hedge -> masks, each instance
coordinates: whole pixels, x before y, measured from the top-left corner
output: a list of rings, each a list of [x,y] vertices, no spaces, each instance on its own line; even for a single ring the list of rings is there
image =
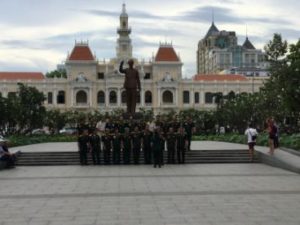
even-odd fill
[[[218,141],[234,143],[244,144],[248,143],[245,135],[237,134],[228,134],[220,135],[222,134],[218,135],[203,135],[195,136],[194,135],[193,140],[198,141]],[[290,148],[295,150],[300,151],[300,134],[293,134],[289,135],[285,134],[281,134],[283,135],[280,135],[280,146],[283,147]],[[257,141],[257,145],[262,146],[268,146],[268,135],[269,134],[263,133],[258,136]]]

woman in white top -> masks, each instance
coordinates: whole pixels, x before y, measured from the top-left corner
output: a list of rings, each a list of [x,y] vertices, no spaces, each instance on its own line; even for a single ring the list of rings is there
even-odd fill
[[[247,137],[248,146],[249,148],[250,162],[253,162],[254,152],[254,147],[256,143],[256,139],[258,134],[257,130],[255,128],[254,129],[252,124],[249,124],[248,128],[246,129],[245,134]]]

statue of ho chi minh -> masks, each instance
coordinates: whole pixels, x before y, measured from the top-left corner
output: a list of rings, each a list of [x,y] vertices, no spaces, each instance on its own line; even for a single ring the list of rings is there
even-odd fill
[[[135,114],[137,98],[137,92],[140,91],[141,87],[140,83],[139,74],[138,70],[133,67],[134,63],[134,62],[131,58],[128,62],[129,68],[123,69],[123,67],[124,61],[121,61],[119,69],[120,73],[121,73],[125,74],[124,87],[126,91],[126,95],[127,111],[130,115],[134,115]]]

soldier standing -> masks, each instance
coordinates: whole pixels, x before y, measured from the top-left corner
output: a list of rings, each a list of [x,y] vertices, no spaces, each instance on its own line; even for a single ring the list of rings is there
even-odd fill
[[[167,147],[168,155],[168,163],[170,164],[174,164],[175,162],[175,157],[176,141],[176,133],[175,135],[174,130],[172,126],[171,128],[170,126],[169,131],[166,136]]]
[[[154,168],[158,167],[161,168],[163,159],[163,154],[161,146],[163,142],[164,142],[163,137],[160,131],[160,128],[155,128],[155,130],[152,136],[151,142],[153,154]]]
[[[149,129],[149,125],[146,125],[145,129],[143,133],[143,136],[142,143],[144,155],[144,160],[145,164],[151,164],[152,153],[151,150],[151,140],[152,134]]]
[[[132,147],[132,139],[129,131],[131,130],[127,127],[125,129],[125,132],[123,136],[122,149],[123,147],[123,160],[124,164],[130,164],[130,160]]]
[[[88,132],[87,130],[83,130],[82,134],[78,136],[78,145],[79,149],[80,161],[81,165],[88,165],[88,161],[87,156],[89,145],[89,139]]]
[[[189,117],[187,117],[185,123],[184,121],[184,126],[187,137],[188,142],[187,151],[188,151],[192,150],[190,149],[192,136],[195,128],[195,126],[191,118]]]
[[[100,137],[97,133],[97,131],[95,128],[89,138],[89,141],[91,149],[93,163],[94,165],[98,164],[99,166],[100,162],[100,158],[101,146],[101,142]]]
[[[104,135],[102,136],[102,140],[104,147],[103,151],[104,157],[103,155],[104,159],[104,163],[107,165],[110,164],[110,160],[111,144],[111,137],[110,130],[106,128]]]
[[[187,136],[185,132],[183,127],[180,127],[178,131],[177,138],[177,155],[178,163],[185,163],[185,152],[187,148],[188,144],[188,141]]]
[[[121,141],[121,136],[119,132],[119,129],[117,128],[116,127],[115,132],[112,138],[113,154],[113,163],[116,164],[120,164],[120,159],[121,145],[122,139]]]
[[[137,125],[134,129],[134,130],[132,134],[133,153],[133,156],[134,164],[139,164],[140,157],[141,143],[141,134]]]

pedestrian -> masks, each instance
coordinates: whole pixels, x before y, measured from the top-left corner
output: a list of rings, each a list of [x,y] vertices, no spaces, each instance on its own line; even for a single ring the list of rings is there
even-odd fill
[[[162,162],[163,160],[163,154],[161,146],[164,142],[163,137],[162,135],[159,127],[157,127],[154,132],[152,136],[151,143],[152,150],[153,152],[153,156],[154,168],[156,168],[158,166],[160,169],[163,164]]]
[[[90,135],[89,138],[89,140],[91,151],[93,163],[95,166],[96,164],[98,165],[100,164],[100,160],[101,146],[101,141],[100,137],[97,133],[97,131],[95,128]]]
[[[254,156],[254,147],[256,144],[256,142],[258,134],[257,130],[254,128],[252,123],[250,123],[248,127],[245,131],[245,135],[247,136],[247,140],[249,151],[250,160],[248,161],[253,162]]]
[[[121,148],[122,140],[120,132],[119,134],[119,129],[117,128],[116,127],[115,132],[112,138],[112,142],[113,156],[113,163],[116,164],[120,164],[120,160]]]
[[[176,133],[175,135],[174,130],[172,126],[171,128],[170,126],[169,131],[166,136],[167,147],[168,155],[168,163],[170,164],[174,164],[175,162],[175,157],[176,141]]]
[[[194,123],[190,117],[186,117],[186,119],[184,123],[184,126],[187,137],[188,142],[187,151],[190,151],[191,149],[191,143],[193,132],[194,134],[195,127]]]
[[[151,142],[152,133],[149,128],[149,124],[148,126],[147,124],[143,132],[142,145],[144,156],[144,163],[147,164],[151,164],[152,162],[151,163],[152,159]]]
[[[89,141],[88,130],[86,129],[85,128],[79,136],[78,139],[78,146],[79,150],[80,160],[81,165],[88,165],[88,160],[87,156],[88,150],[90,146],[89,145]]]
[[[177,157],[178,163],[185,163],[185,153],[187,149],[188,145],[188,140],[187,136],[183,127],[181,127],[178,129],[177,140]]]
[[[110,164],[111,147],[112,145],[111,146],[112,137],[111,139],[110,129],[106,128],[105,131],[105,132],[102,137],[103,147],[103,154],[104,164],[106,165]]]
[[[141,144],[141,140],[142,138],[141,133],[138,127],[139,126],[135,126],[133,133],[132,131],[132,136],[133,152],[133,160],[135,165],[139,164],[140,158]]]
[[[267,119],[267,130],[269,137],[269,152],[267,152],[271,155],[275,154],[274,153],[276,141],[278,141],[278,139],[276,139],[277,134],[278,130],[274,123],[274,120],[272,118],[268,118],[270,119]]]
[[[131,153],[132,149],[132,137],[130,133],[130,129],[131,128],[127,127],[123,130],[125,130],[125,132],[123,136],[122,146],[123,152],[123,163],[126,164],[130,164]]]

